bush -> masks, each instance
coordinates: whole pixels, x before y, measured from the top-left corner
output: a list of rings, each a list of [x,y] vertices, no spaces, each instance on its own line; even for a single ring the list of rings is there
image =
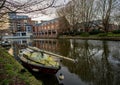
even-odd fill
[[[81,33],[81,36],[84,37],[88,37],[89,35],[89,33],[87,32]]]
[[[75,30],[74,30],[69,32],[71,36],[80,35],[82,33]]]
[[[93,35],[101,33],[105,33],[104,32],[98,29],[94,29],[88,33],[92,35]]]
[[[111,31],[113,32],[111,33],[118,34],[120,33],[120,29],[118,30]]]
[[[80,32],[78,31],[74,33],[76,34],[74,35],[79,35],[83,33],[84,32]]]
[[[108,36],[107,35],[107,33],[101,33],[97,35],[100,37]]]

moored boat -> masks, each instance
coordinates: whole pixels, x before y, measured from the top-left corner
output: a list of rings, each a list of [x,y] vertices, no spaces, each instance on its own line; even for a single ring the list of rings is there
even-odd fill
[[[55,57],[57,56],[49,55],[49,54],[38,51],[28,48],[21,50],[21,52],[19,54],[19,58],[24,66],[28,67],[29,68],[34,71],[40,72],[48,74],[56,74],[60,68],[59,58]]]
[[[11,46],[11,42],[6,40],[0,42],[1,46],[6,47],[7,46]]]

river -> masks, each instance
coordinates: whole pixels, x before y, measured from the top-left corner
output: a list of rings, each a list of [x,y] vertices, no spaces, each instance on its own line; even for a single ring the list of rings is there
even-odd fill
[[[62,67],[55,76],[42,76],[39,74],[32,73],[38,80],[42,80],[44,85],[120,85],[120,41],[111,41],[93,40],[89,40],[71,39],[31,39],[17,39],[13,40],[10,40],[19,46],[16,47],[19,48],[24,48],[24,45],[34,46],[44,50],[50,51],[67,57],[72,58],[77,60],[77,62],[73,62],[68,60],[62,60],[62,64],[61,62]],[[61,72],[64,76],[64,78],[65,79],[61,80],[58,78],[60,74]],[[17,53],[15,49],[14,47],[14,52]],[[15,57],[17,55],[16,53]]]

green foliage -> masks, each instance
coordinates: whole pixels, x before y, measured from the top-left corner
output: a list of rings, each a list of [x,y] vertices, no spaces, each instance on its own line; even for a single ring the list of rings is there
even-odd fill
[[[100,33],[99,32],[98,37],[103,37],[107,36],[107,33]]]
[[[74,34],[79,35],[80,35],[84,32],[77,32]]]
[[[109,37],[120,37],[120,33],[114,33],[110,32],[106,35]]]
[[[88,32],[84,32],[83,34],[82,32],[80,36],[85,37],[89,37],[89,33]]]
[[[23,85],[42,85],[42,82],[41,81],[37,81],[34,77],[35,76],[31,76],[33,75],[31,74],[27,71],[22,74],[21,73],[20,71],[22,71],[20,70],[24,68],[12,57],[14,56],[9,55],[7,51],[1,47],[0,48],[0,66],[1,64],[0,73],[1,73],[0,76],[3,76],[1,77],[0,77],[1,83],[0,81],[0,85],[10,85],[11,84],[12,85],[15,81],[16,83],[16,79],[18,82],[23,82]]]
[[[98,29],[94,29],[88,33],[92,35],[93,35],[101,33],[105,33],[104,32]]]
[[[117,34],[119,34],[120,33],[120,29],[112,31],[112,33]]]
[[[8,84],[12,81],[9,79],[5,79],[1,81],[0,84],[1,85],[10,85]]]
[[[107,36],[111,37],[115,35],[114,33],[110,32],[109,33],[108,31]]]

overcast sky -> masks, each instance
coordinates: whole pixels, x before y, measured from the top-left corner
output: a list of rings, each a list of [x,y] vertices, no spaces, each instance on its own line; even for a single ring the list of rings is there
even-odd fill
[[[33,13],[32,16],[33,18],[31,19],[35,20],[39,20],[37,21],[44,20],[49,20],[57,17],[55,13],[55,12],[58,7],[54,8],[50,8],[42,11],[43,14],[37,13],[37,14],[33,16]],[[55,6],[61,6],[62,4],[62,6],[66,4],[67,3],[69,3],[67,2],[71,0],[56,0],[56,2]]]

